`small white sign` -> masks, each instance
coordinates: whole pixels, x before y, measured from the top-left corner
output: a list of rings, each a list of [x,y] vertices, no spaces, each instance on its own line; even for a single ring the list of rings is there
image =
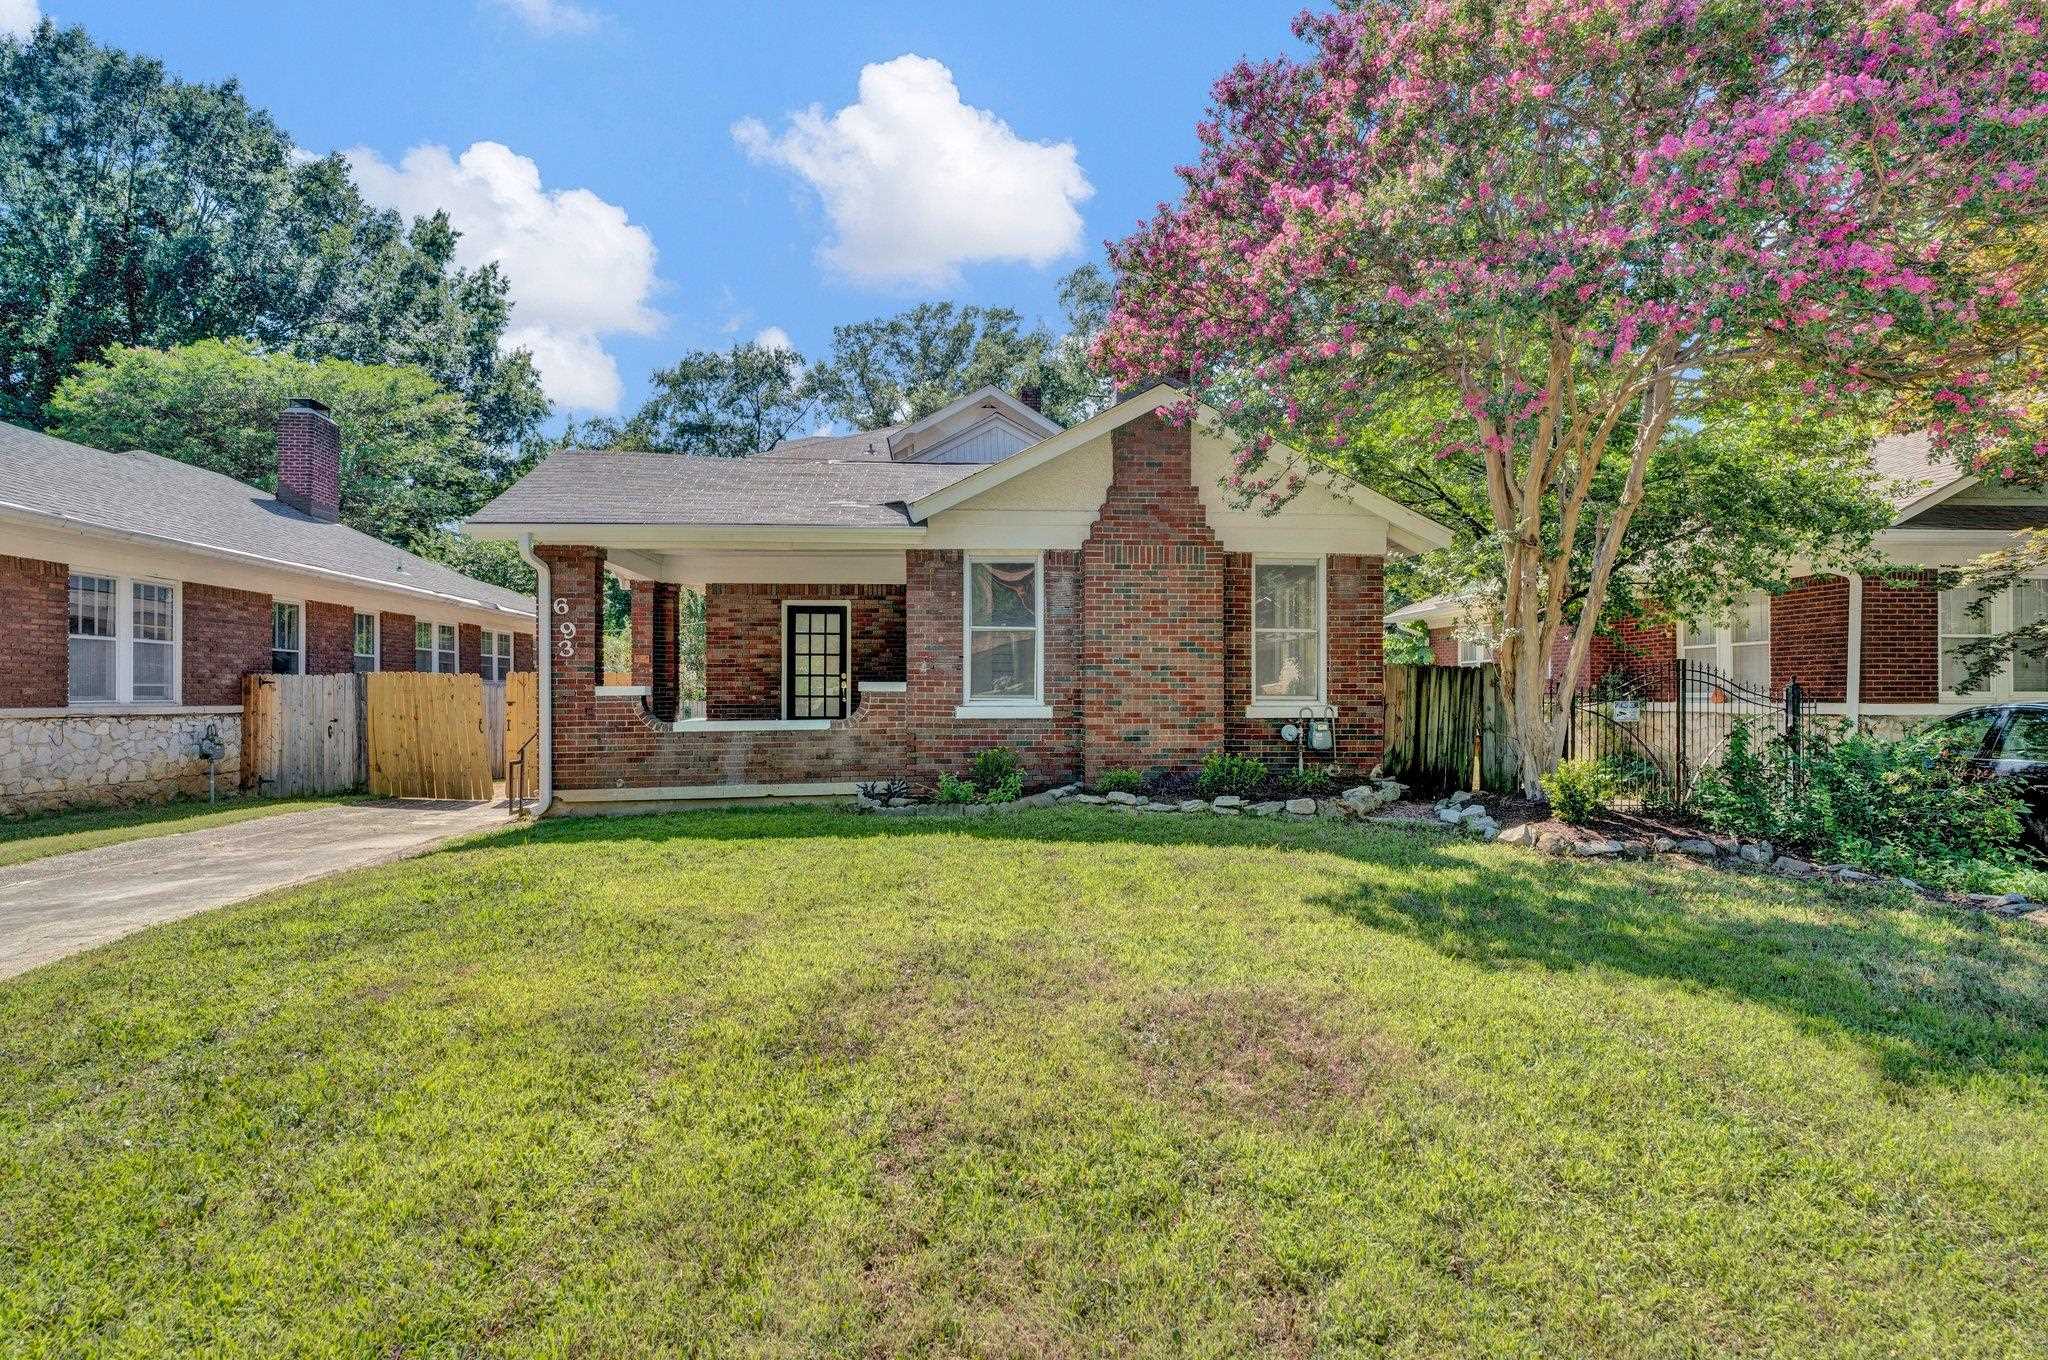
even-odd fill
[[[1633,699],[1620,699],[1612,702],[1609,709],[1609,715],[1612,721],[1621,724],[1632,724],[1638,722],[1641,715],[1638,701]]]

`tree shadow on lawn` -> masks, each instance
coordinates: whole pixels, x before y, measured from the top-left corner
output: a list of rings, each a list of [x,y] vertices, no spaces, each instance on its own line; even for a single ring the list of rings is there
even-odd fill
[[[1711,990],[1773,1006],[1864,1044],[1887,1079],[1906,1084],[1960,1081],[1995,1073],[2015,1080],[2014,1099],[2033,1098],[2048,1075],[2048,933],[1882,889],[1797,884],[1759,874],[1732,874],[1684,865],[1581,864],[1431,834],[1326,821],[1249,820],[1063,809],[975,818],[861,816],[814,808],[693,811],[636,817],[562,819],[469,840],[437,854],[530,844],[950,837],[1057,844],[1232,847],[1334,856],[1371,872],[1331,876],[1332,890],[1305,900],[1362,925],[1422,942],[1447,957],[1484,968],[1604,969]]]

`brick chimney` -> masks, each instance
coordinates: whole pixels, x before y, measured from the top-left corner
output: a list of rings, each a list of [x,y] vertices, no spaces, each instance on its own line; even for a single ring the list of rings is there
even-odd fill
[[[340,442],[338,428],[321,402],[304,397],[289,401],[278,419],[277,500],[317,519],[332,522],[339,520],[340,476]]]
[[[1037,383],[1027,383],[1019,387],[1017,396],[1020,402],[1035,412],[1042,412],[1042,389]]]

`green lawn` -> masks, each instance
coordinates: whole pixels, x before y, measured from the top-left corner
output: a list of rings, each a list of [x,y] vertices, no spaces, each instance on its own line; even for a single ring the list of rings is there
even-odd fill
[[[17,821],[0,821],[0,868],[49,856],[147,838],[210,828],[250,819],[328,806],[343,800],[328,798],[271,799],[245,798],[226,801],[218,805],[189,801],[41,816]]]
[[[544,824],[166,926],[0,986],[0,1350],[27,1355],[1762,1355],[2042,1355],[2048,1334],[2048,932],[1888,896],[1669,868],[1577,865],[1410,833],[1062,810],[952,823],[793,810]]]

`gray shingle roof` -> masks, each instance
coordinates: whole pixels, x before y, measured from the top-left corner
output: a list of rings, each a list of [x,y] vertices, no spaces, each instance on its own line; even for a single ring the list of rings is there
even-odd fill
[[[1900,527],[1919,529],[1944,529],[2010,531],[2048,527],[2048,506],[2020,504],[2007,505],[1974,503],[1959,504],[1950,500],[1934,506],[1904,521]]]
[[[845,435],[819,435],[784,441],[757,456],[770,459],[814,461],[891,461],[887,440],[903,427],[899,425]]]
[[[281,565],[343,575],[411,591],[426,591],[457,602],[532,616],[531,598],[476,580],[337,523],[324,522],[287,507],[270,494],[218,473],[142,451],[111,453],[0,422],[0,506],[54,517],[77,525],[246,556]]]
[[[1968,475],[1959,471],[1955,464],[1935,452],[1928,434],[1923,432],[1880,438],[1870,449],[1870,462],[1879,478],[1894,485],[1888,488],[1893,505],[1900,509],[1935,489],[1948,486]]]
[[[567,524],[728,525],[840,528],[904,528],[909,522],[904,505],[982,470],[974,465],[855,460],[827,461],[793,458],[711,458],[666,454],[566,450],[554,453],[470,519],[476,525]]]

